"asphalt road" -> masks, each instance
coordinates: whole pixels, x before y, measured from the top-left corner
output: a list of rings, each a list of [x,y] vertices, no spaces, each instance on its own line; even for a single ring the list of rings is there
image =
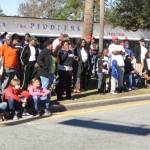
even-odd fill
[[[29,121],[22,123],[10,125],[6,125],[0,126],[0,150],[150,150],[150,101],[145,102],[137,102],[117,105],[101,107],[84,110],[75,111],[57,114],[49,118],[42,119],[34,121]]]

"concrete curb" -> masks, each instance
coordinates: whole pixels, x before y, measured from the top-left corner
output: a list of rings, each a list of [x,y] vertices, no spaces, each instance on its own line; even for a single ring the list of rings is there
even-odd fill
[[[143,94],[145,95],[128,96],[117,98],[108,99],[102,100],[97,100],[85,102],[81,102],[66,104],[55,104],[51,106],[51,110],[53,113],[58,112],[68,111],[82,109],[91,108],[99,106],[105,106],[109,105],[118,104],[124,103],[131,102],[143,101],[150,100],[150,94]],[[50,116],[47,116],[43,117],[39,117],[25,118],[15,121],[12,120],[4,122],[0,122],[0,126],[9,126],[16,125],[29,122],[36,120],[46,118],[44,117],[48,117]]]
[[[82,109],[95,107],[100,106],[104,106],[108,105],[119,104],[123,103],[132,102],[141,101],[150,100],[150,94],[144,94],[144,95],[128,96],[116,98],[108,99],[101,100],[97,100],[85,102],[80,102],[68,104],[63,104],[64,108],[69,111],[72,110]]]

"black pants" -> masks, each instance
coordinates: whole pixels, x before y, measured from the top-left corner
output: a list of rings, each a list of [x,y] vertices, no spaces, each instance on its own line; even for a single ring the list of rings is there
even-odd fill
[[[36,62],[34,61],[30,62],[24,67],[24,77],[23,81],[22,86],[23,89],[27,89],[28,86],[33,78],[35,74],[35,67],[34,66]]]
[[[82,89],[86,89],[88,86],[88,67],[87,66],[83,66],[83,69],[81,75],[81,87]]]
[[[66,98],[71,98],[71,92],[72,78],[72,71],[64,71],[60,70],[58,71],[59,79],[59,80],[57,88],[57,98],[58,100],[62,100],[62,96],[65,91],[66,93]]]
[[[2,90],[2,93],[4,93],[4,91],[8,86],[11,81],[14,77],[16,75],[19,79],[18,73],[15,69],[11,69],[5,68],[5,70],[3,78],[2,85],[1,84],[2,88],[1,86]]]

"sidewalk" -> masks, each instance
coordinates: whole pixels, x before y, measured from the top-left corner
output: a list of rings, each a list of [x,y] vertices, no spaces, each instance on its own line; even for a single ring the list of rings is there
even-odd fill
[[[59,107],[55,108],[55,105],[51,107],[52,111],[56,112],[61,111],[74,110],[87,108],[99,106],[111,105],[113,104],[124,103],[133,101],[137,101],[150,100],[150,88],[142,88],[144,89],[139,89],[128,92],[123,93],[115,95],[109,94],[111,93],[106,93],[105,95],[101,95],[97,94],[97,90],[89,90],[81,93],[77,95],[78,94],[74,94],[73,97],[76,99],[72,100],[65,100],[60,102],[61,106],[60,104],[61,107]],[[55,100],[56,98],[57,97],[52,97],[52,100]]]

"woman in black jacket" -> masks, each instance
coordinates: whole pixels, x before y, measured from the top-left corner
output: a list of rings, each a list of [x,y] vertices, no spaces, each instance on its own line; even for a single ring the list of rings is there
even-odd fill
[[[87,74],[90,67],[89,57],[89,53],[85,47],[86,47],[86,41],[84,39],[80,39],[77,45],[77,47],[74,52],[75,54],[78,58],[78,63],[76,65],[77,70],[76,73],[76,79],[77,77],[74,91],[76,93],[80,93],[80,88],[82,87],[84,90],[87,84]],[[81,86],[80,84],[81,82]]]
[[[45,49],[43,50],[42,51],[39,55],[37,61],[38,66],[37,73],[38,71],[38,76],[40,77],[42,85],[42,87],[48,89],[49,87],[49,86],[51,79],[51,71],[52,55],[52,43],[49,41],[48,41],[44,43]]]
[[[36,47],[37,43],[37,39],[33,37],[31,37],[29,44],[30,45],[26,45],[23,49],[21,53],[20,60],[21,58],[21,63],[24,69],[24,80],[22,86],[25,89],[27,89],[28,85],[34,76],[35,70],[35,65],[37,60],[38,54],[39,56],[39,51]]]
[[[71,93],[72,77],[73,65],[74,55],[72,51],[72,50],[69,49],[69,43],[70,45],[69,41],[66,40],[62,42],[62,49],[59,50],[57,58],[58,60],[58,72],[59,80],[57,88],[57,100],[62,100],[63,97],[61,96],[65,93],[63,92],[66,92],[66,99],[72,99]]]

